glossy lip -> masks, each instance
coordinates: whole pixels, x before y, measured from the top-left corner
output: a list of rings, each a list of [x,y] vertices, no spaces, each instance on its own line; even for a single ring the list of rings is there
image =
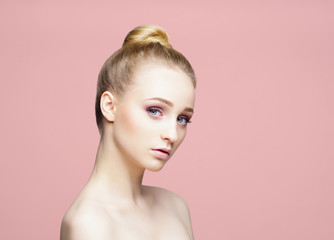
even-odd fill
[[[152,150],[157,150],[162,151],[168,153],[168,155],[170,155],[171,149],[163,148],[157,148],[159,149],[154,149]]]
[[[161,159],[165,160],[169,158],[171,150],[170,149],[162,148],[158,148],[156,149],[151,149],[152,152],[154,156],[160,159]]]

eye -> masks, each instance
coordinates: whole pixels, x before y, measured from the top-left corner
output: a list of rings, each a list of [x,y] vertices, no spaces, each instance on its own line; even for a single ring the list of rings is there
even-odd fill
[[[190,123],[190,119],[188,117],[184,116],[181,116],[177,117],[177,122],[182,125],[185,126],[189,123]]]
[[[154,117],[161,117],[163,116],[162,111],[160,108],[154,107],[150,107],[145,110],[149,113],[148,114]]]

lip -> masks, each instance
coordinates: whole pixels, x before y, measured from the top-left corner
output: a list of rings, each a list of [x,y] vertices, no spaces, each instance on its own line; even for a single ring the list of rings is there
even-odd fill
[[[169,158],[171,150],[170,149],[162,148],[158,148],[156,149],[151,149],[152,154],[156,157],[160,159],[161,159],[165,160]]]

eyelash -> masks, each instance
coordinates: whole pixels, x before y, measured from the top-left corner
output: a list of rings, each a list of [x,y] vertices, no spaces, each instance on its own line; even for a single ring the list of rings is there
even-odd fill
[[[176,119],[179,120],[180,118],[185,120],[185,123],[184,124],[180,123],[181,125],[185,126],[190,123],[191,123],[190,119],[189,118],[184,116],[181,116]]]
[[[162,109],[158,107],[148,107],[146,110],[150,116],[154,117],[158,117],[158,118],[162,117],[163,113]],[[185,126],[189,123],[191,123],[190,119],[188,117],[184,116],[178,116],[177,119],[178,123],[182,125],[183,126]],[[156,112],[158,112],[160,116],[158,116],[152,113],[153,111]],[[185,123],[180,123],[179,121],[180,119],[184,119]]]
[[[154,107],[149,107],[148,109],[147,107],[147,111],[151,116],[156,117],[158,117],[156,115],[152,114],[152,110],[153,111],[159,112],[162,117],[162,110],[160,108]]]

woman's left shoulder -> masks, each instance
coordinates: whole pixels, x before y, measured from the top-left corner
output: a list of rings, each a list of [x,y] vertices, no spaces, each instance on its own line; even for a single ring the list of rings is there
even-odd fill
[[[182,215],[189,215],[189,210],[188,206],[186,202],[182,197],[175,193],[166,189],[158,187],[149,186],[145,186],[146,190],[152,194],[156,200],[160,201],[159,202],[171,207]]]
[[[173,214],[175,216],[182,222],[188,233],[190,237],[190,239],[193,239],[193,234],[190,214],[188,206],[185,200],[177,194],[165,189],[157,187],[145,186],[145,190],[153,197],[158,204],[160,209],[160,207],[161,207],[165,209],[169,214]]]

